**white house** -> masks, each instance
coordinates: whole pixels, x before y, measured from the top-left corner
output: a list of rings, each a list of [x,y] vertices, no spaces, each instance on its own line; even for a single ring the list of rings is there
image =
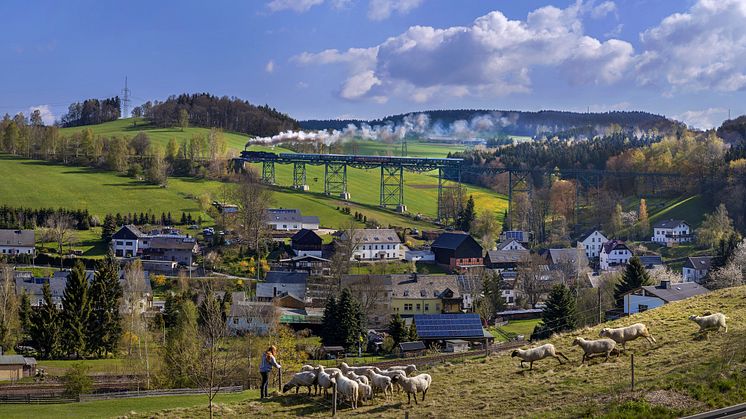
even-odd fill
[[[712,260],[712,256],[702,256],[700,257],[688,257],[683,267],[682,271],[683,281],[686,282],[698,282],[706,276],[711,266]]]
[[[586,255],[589,259],[596,258],[600,256],[601,249],[603,244],[607,242],[608,240],[599,230],[595,230],[579,242],[585,250]]]
[[[612,240],[604,243],[602,246],[599,256],[599,261],[600,269],[607,270],[611,267],[621,265],[625,265],[633,256],[631,251],[623,241],[616,240]]]
[[[658,243],[669,245],[677,243],[692,242],[692,236],[690,230],[690,226],[686,221],[682,220],[669,219],[657,222],[653,227],[653,234],[651,241]]]
[[[26,230],[0,229],[0,256],[5,255],[18,255],[25,254],[34,256],[35,252],[35,237],[34,230]]]
[[[267,335],[279,316],[279,310],[273,303],[269,302],[241,301],[231,305],[230,311],[226,322],[229,333],[236,335],[241,335],[246,333],[250,333],[262,336]]]
[[[395,260],[402,259],[402,243],[399,237],[393,229],[358,229],[353,231],[353,235],[352,240],[354,248],[352,254],[351,260]],[[347,239],[347,233],[343,233],[343,239]]]
[[[412,262],[435,262],[435,257],[434,253],[430,250],[411,250],[405,247],[404,252],[404,260]]]
[[[676,284],[671,284],[670,281],[661,281],[661,284],[657,286],[645,286],[632,291],[624,295],[624,314],[632,314],[642,312],[651,309],[656,308],[673,301],[677,301],[710,292],[699,284],[693,282]]]
[[[112,237],[112,246],[115,256],[123,258],[138,257],[144,259],[175,262],[182,265],[191,266],[194,254],[199,252],[199,247],[195,238],[181,234],[175,229],[166,229],[159,231],[154,231],[148,234],[142,233],[135,225],[124,225]]]
[[[140,248],[140,240],[145,236],[135,225],[125,225],[112,235],[112,246],[116,257],[133,257],[141,253]]]
[[[305,301],[306,297],[308,272],[269,271],[264,281],[256,283],[256,296],[258,301],[271,301],[276,297],[286,295],[291,295],[301,301]]]
[[[288,231],[297,231],[302,229],[313,230],[319,230],[319,218],[316,216],[302,216],[300,209],[293,209],[273,208],[266,211],[266,222],[273,230]]]
[[[514,239],[510,239],[510,240],[500,243],[497,244],[497,246],[496,250],[500,251],[507,250],[519,250],[524,251],[529,250],[516,240]]]

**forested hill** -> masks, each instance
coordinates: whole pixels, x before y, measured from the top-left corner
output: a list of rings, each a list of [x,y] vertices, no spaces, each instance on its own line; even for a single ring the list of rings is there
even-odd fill
[[[143,116],[156,126],[167,127],[182,125],[184,117],[188,117],[188,125],[207,128],[221,128],[226,131],[238,132],[259,136],[271,136],[287,130],[295,130],[299,128],[298,122],[289,116],[266,105],[258,106],[234,97],[219,97],[204,93],[196,94],[182,94],[170,97],[165,101],[148,102],[143,105],[133,109],[133,116],[138,117]]]
[[[437,110],[418,112],[412,114],[427,114],[432,126],[448,127],[459,121],[471,122],[487,115],[494,123],[494,131],[509,135],[533,136],[542,134],[563,132],[581,129],[585,132],[595,132],[615,124],[624,129],[657,130],[662,133],[671,132],[683,126],[680,122],[671,120],[663,116],[639,111],[616,111],[600,113],[582,113],[562,111],[540,111],[536,112],[471,109]],[[376,120],[309,120],[300,122],[301,128],[314,130],[327,129],[343,129],[349,124],[359,125],[364,122],[370,125],[401,124],[409,114],[399,114]]]
[[[717,130],[717,135],[721,138],[730,143],[743,143],[746,139],[746,114],[733,119],[724,121],[722,125]]]

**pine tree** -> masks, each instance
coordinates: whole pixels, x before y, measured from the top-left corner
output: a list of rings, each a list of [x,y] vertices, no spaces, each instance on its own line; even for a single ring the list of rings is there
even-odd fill
[[[344,347],[349,348],[356,347],[360,337],[364,331],[363,313],[360,304],[346,287],[340,295],[338,305],[338,325],[340,342]]]
[[[510,226],[508,213],[507,208],[504,212],[503,217],[502,230],[503,232],[508,231],[510,230]]]
[[[541,324],[537,325],[531,337],[532,340],[549,338],[554,333],[573,330],[577,327],[577,316],[575,299],[570,290],[565,284],[558,284],[553,287],[548,297],[542,313],[542,319]]]
[[[182,225],[186,225],[187,223],[187,218],[185,213],[183,211],[181,214],[180,224]]]
[[[413,321],[410,325],[408,335],[408,340],[411,341],[415,341],[419,340],[419,337],[417,331],[416,326],[414,322]]]
[[[398,313],[393,315],[388,327],[388,333],[392,338],[395,345],[408,340],[408,334],[409,334],[404,321]]]
[[[20,304],[18,309],[19,311],[19,318],[23,339],[30,337],[31,333],[33,318],[33,313],[31,305],[29,296],[24,290],[21,296]]]
[[[335,345],[340,343],[339,338],[338,319],[339,321],[337,299],[332,295],[327,301],[324,311],[323,316],[321,333],[320,333],[323,344],[328,346],[331,345]]]
[[[111,215],[110,213],[105,216],[104,222],[102,226],[102,238],[106,243],[110,242],[114,233],[115,233],[116,227],[115,219]]]
[[[30,333],[33,345],[39,352],[42,358],[50,358],[56,356],[59,350],[60,338],[60,322],[58,310],[54,304],[49,283],[45,282],[42,289],[43,293],[43,305],[36,310],[32,316],[31,328]]]
[[[69,274],[65,289],[63,293],[62,302],[62,330],[63,334],[61,339],[62,349],[69,355],[79,358],[85,354],[87,343],[88,322],[91,310],[90,299],[89,284],[87,279],[84,265],[78,262]]]
[[[472,224],[476,217],[475,206],[474,200],[471,194],[464,208],[459,214],[456,227],[460,230],[467,232],[470,230]]]
[[[100,357],[115,351],[122,335],[122,321],[119,308],[122,295],[122,287],[119,281],[118,274],[119,266],[112,254],[108,254],[99,266],[91,283],[90,288],[91,311],[88,323],[88,351],[94,353]]]
[[[169,292],[166,297],[164,307],[163,316],[165,327],[170,329],[176,325],[178,320],[179,312],[179,298],[171,293]]]
[[[652,284],[647,271],[640,261],[639,257],[632,257],[627,265],[620,281],[615,285],[614,296],[617,307],[623,307],[624,301],[624,294],[644,286],[650,285]]]

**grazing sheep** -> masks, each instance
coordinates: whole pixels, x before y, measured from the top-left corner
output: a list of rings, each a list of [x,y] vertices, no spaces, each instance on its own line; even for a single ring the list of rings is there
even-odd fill
[[[709,330],[713,330],[720,331],[721,327],[725,329],[726,334],[728,329],[726,322],[727,317],[721,313],[716,313],[708,315],[703,316],[691,315],[688,319],[698,324],[700,327],[699,333],[703,333]]]
[[[418,404],[417,399],[417,393],[422,392],[422,401],[425,401],[425,396],[431,384],[432,380],[431,375],[424,373],[413,377],[407,377],[404,375],[398,375],[393,379],[401,385],[402,389],[407,393],[408,399],[408,404],[411,404],[411,398],[413,394],[414,396],[415,403]]]
[[[375,368],[371,366],[365,366],[353,367],[344,362],[340,362],[339,368],[342,372],[342,373],[346,374],[349,372],[353,372],[359,375],[365,374],[366,371]]]
[[[346,374],[345,375],[349,378],[362,383],[369,384],[369,380],[367,376],[363,375],[359,375],[351,371]]]
[[[288,392],[291,388],[295,387],[297,395],[299,387],[307,387],[309,396],[311,393],[311,389],[316,383],[316,373],[312,371],[303,371],[298,373],[294,374],[290,381],[283,386],[283,393]]]
[[[587,340],[577,336],[573,341],[572,346],[580,346],[584,352],[581,364],[584,363],[586,359],[590,359],[590,355],[595,354],[605,354],[606,358],[604,362],[607,362],[611,353],[614,349],[616,344],[614,340],[608,338],[604,338],[596,340]],[[617,357],[619,356],[619,352],[617,352]]]
[[[361,402],[364,402],[372,399],[373,394],[372,392],[372,388],[369,384],[361,383],[363,382],[358,382],[359,390],[358,388],[359,393],[358,397]]]
[[[555,349],[554,345],[550,344],[545,344],[535,348],[525,350],[517,349],[512,352],[511,357],[521,357],[521,362],[520,364],[523,369],[523,362],[530,362],[530,370],[532,370],[533,362],[549,357],[556,358],[561,365],[562,363],[560,356],[569,362],[569,359],[563,354]]]
[[[407,376],[411,376],[412,374],[413,373],[417,371],[417,367],[413,364],[408,364],[410,365],[402,366],[392,366],[388,368],[388,371],[394,371],[398,370],[403,371],[405,372]]]
[[[613,339],[616,343],[622,344],[623,349],[626,350],[626,342],[629,341],[634,340],[640,337],[645,337],[652,346],[656,341],[650,333],[647,327],[641,323],[637,323],[626,327],[618,328],[605,328],[601,330],[599,334],[601,337]]]
[[[399,375],[403,375],[407,376],[406,372],[402,370],[382,370],[377,367],[373,367],[373,371],[378,374],[387,376],[392,379],[392,386],[399,392],[401,388],[393,379]]]
[[[391,389],[391,393],[393,393],[392,379],[388,376],[377,373],[371,369],[372,370],[368,370],[366,374],[370,380],[370,384],[372,387],[374,392],[377,390],[382,390],[386,399],[388,399],[389,389]]]
[[[359,393],[359,386],[358,382],[350,379],[344,376],[340,371],[332,375],[332,377],[335,381],[337,386],[337,394],[342,397],[346,399],[350,402],[353,409],[357,408],[358,397]]]
[[[317,380],[318,386],[324,391],[324,396],[328,396],[328,389],[333,388],[334,382],[330,375],[324,367],[320,365],[316,368]]]
[[[301,372],[308,371],[315,371],[317,367],[311,366],[313,365],[306,364],[302,366],[300,370]]]

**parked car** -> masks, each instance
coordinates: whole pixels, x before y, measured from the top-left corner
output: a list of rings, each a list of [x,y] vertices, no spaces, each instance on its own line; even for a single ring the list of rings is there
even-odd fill
[[[188,225],[188,229],[192,230],[196,230],[200,228],[198,225],[194,224],[189,226]]]

